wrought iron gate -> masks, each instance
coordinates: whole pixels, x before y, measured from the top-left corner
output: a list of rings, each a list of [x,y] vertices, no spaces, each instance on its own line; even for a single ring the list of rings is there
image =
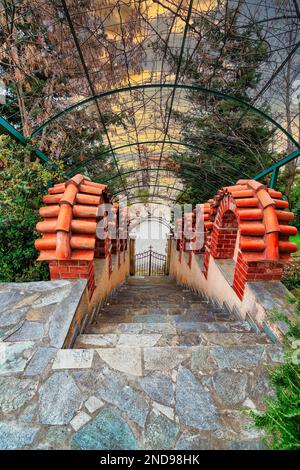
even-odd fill
[[[135,255],[135,276],[160,276],[166,275],[166,266],[167,256],[154,251],[150,245],[149,250]]]

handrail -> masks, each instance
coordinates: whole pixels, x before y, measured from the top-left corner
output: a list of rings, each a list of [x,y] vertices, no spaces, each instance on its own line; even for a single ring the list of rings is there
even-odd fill
[[[270,182],[269,187],[273,189],[275,189],[276,188],[279,171],[280,168],[296,158],[300,157],[300,151],[299,149],[294,151],[285,157],[253,177],[254,180],[258,180],[271,173],[272,173],[271,181]]]

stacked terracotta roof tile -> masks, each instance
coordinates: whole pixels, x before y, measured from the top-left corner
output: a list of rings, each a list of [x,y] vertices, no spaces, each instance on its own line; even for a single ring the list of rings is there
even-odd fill
[[[65,183],[57,184],[48,190],[48,195],[43,197],[43,202],[47,205],[39,209],[39,214],[44,220],[38,223],[36,227],[37,231],[43,234],[42,238],[35,240],[35,246],[40,252],[39,260],[92,260],[94,256],[98,210],[98,206],[104,202],[108,202],[107,186],[102,184],[92,182],[85,176],[78,174]]]
[[[236,185],[222,188],[210,202],[210,217],[218,226],[217,213],[221,215],[228,209],[232,209],[236,216],[240,232],[239,248],[243,256],[243,259],[247,261],[256,261],[263,260],[276,261],[280,260],[287,261],[290,259],[290,253],[297,251],[297,245],[289,241],[289,237],[297,233],[297,229],[289,224],[294,218],[294,214],[288,210],[288,202],[282,199],[282,193],[269,188],[261,183],[254,180],[239,180]],[[226,195],[234,201],[234,208],[224,207],[226,203]]]

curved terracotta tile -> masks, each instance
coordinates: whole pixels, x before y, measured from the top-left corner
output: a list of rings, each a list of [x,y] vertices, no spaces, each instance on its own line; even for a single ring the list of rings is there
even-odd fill
[[[236,202],[237,207],[258,207],[258,202],[257,198],[253,197],[251,198],[241,198],[235,199],[235,204]]]
[[[84,249],[93,250],[95,247],[95,242],[96,240],[94,235],[88,236],[89,235],[82,236],[84,235],[72,235],[71,237],[70,244],[71,248],[73,249],[86,250]]]
[[[73,208],[73,215],[75,218],[80,217],[95,217],[97,216],[98,208],[94,206],[86,205],[74,205]]]
[[[38,256],[37,260],[42,261],[49,261],[56,260],[56,251],[54,250],[42,250],[41,252],[40,250],[39,258]]]
[[[290,253],[295,252],[298,250],[298,247],[296,243],[287,241],[279,241],[279,248],[280,252]]]
[[[61,260],[65,260],[70,259],[71,254],[70,241],[70,235],[68,232],[62,231],[58,231],[56,234],[56,259]]]
[[[266,229],[266,233],[279,232],[279,227],[278,218],[276,212],[276,211],[273,206],[268,206],[264,211],[264,222]]]
[[[56,226],[57,220],[56,218],[52,218],[50,219],[46,219],[43,221],[37,223],[36,228],[37,231],[43,233],[55,233],[56,231]]]
[[[45,250],[55,250],[56,246],[56,234],[44,234],[42,238],[35,240],[35,242],[34,244],[36,249],[40,251]]]
[[[255,220],[262,220],[263,216],[263,212],[261,209],[257,209],[253,208],[254,209],[238,209],[238,216],[240,220],[250,220],[248,221]]]
[[[66,188],[66,189],[60,201],[62,203],[70,204],[72,206],[74,205],[76,198],[76,196],[78,192],[78,188],[74,182],[71,182]]]
[[[241,236],[240,239],[240,247],[242,251],[251,251],[260,252],[265,250],[265,243],[263,238],[253,237],[249,237]]]
[[[276,208],[281,209],[286,209],[290,206],[289,205],[288,201],[278,199],[274,199],[274,201]]]
[[[57,221],[56,228],[57,231],[62,231],[69,232],[71,227],[72,213],[73,212],[72,208],[73,207],[66,203],[60,205],[60,209]]]
[[[39,209],[39,213],[40,217],[47,218],[57,217],[59,213],[60,207],[59,205],[51,205],[42,207]]]
[[[72,252],[71,259],[72,260],[87,260],[85,261],[93,260],[94,258],[94,250],[75,250]]]
[[[84,182],[85,185],[90,186],[91,186],[102,189],[102,191],[106,191],[107,189],[107,185],[103,184],[90,181],[89,181],[85,179]]]
[[[74,176],[65,184],[68,185],[70,184],[73,183],[78,187],[84,180],[84,176],[80,174],[78,174]]]
[[[276,214],[277,214],[278,220],[285,221],[293,221],[294,219],[294,214],[292,212],[279,210],[275,210]]]
[[[101,188],[96,187],[88,185],[82,184],[81,184],[79,188],[79,190],[81,193],[85,193],[95,195],[101,195],[103,191]]]
[[[78,220],[73,219],[71,223],[71,228],[72,232],[77,233],[81,233],[94,234],[96,233],[97,223],[95,222],[89,221],[89,222]]]
[[[279,191],[273,190],[275,189],[268,188],[268,191],[271,197],[274,198],[282,198],[283,194]]]
[[[266,247],[265,255],[267,260],[271,260],[274,261],[278,260],[279,256],[279,254],[278,231],[274,232],[276,231],[269,233],[267,233],[265,237]]]
[[[262,187],[258,189],[257,193],[257,197],[264,209],[270,206],[275,206],[275,202],[273,200],[270,195],[265,188],[266,187]]]
[[[64,184],[56,186],[55,186],[51,188],[48,189],[48,194],[59,194],[64,192],[65,188],[66,185]]]
[[[263,184],[260,182],[253,180],[246,180],[246,184],[251,188],[256,191],[263,189],[267,190],[267,186]]]
[[[285,234],[283,235],[294,236],[296,235],[298,231],[296,227],[288,225],[279,225],[280,233]]]
[[[242,235],[264,236],[265,232],[265,226],[263,223],[257,222],[241,222],[239,226]]]
[[[76,197],[76,201],[78,204],[89,205],[94,205],[99,206],[101,202],[101,196],[93,196],[91,195],[78,193]]]
[[[48,204],[56,204],[60,202],[63,196],[63,194],[55,194],[53,195],[47,195],[43,196],[43,203]]]

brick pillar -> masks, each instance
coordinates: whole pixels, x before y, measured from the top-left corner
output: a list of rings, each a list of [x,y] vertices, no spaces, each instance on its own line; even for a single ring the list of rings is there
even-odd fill
[[[130,264],[130,275],[135,275],[135,239],[131,238],[130,237],[129,246]]]
[[[280,281],[282,277],[283,269],[283,262],[263,261],[246,261],[243,257],[242,253],[239,252],[236,264],[234,276],[233,289],[241,300],[242,300],[246,284],[246,282],[251,281]]]
[[[192,253],[194,252],[190,251],[188,252],[189,254],[188,265],[191,270],[192,260]]]
[[[116,248],[117,252],[117,256],[118,268],[120,268],[121,264],[121,244],[119,236],[117,234],[117,244]]]
[[[184,236],[182,236],[181,240],[180,238],[179,253],[179,261],[181,264],[183,252],[184,248],[185,242]]]
[[[107,241],[107,253],[108,261],[109,273],[109,277],[111,276],[112,272],[112,245],[111,240],[108,236]]]
[[[95,289],[95,283],[94,260],[88,261],[62,260],[64,261],[49,261],[49,266],[50,276],[51,280],[62,279],[87,279],[88,284],[89,298],[91,298]]]
[[[217,219],[213,227],[211,239],[211,254],[214,258],[219,259],[224,259],[233,258],[235,249],[236,239],[237,239],[238,225],[237,220],[234,213],[230,211],[226,211],[221,217],[221,221]]]
[[[205,247],[204,257],[203,264],[203,273],[205,277],[206,278],[207,278],[208,272],[209,263],[210,255],[210,249],[208,245],[206,246]]]
[[[104,259],[108,255],[109,245],[110,247],[110,242],[107,231],[106,233],[105,231],[105,239],[96,239],[95,250],[95,258],[99,258]]]

